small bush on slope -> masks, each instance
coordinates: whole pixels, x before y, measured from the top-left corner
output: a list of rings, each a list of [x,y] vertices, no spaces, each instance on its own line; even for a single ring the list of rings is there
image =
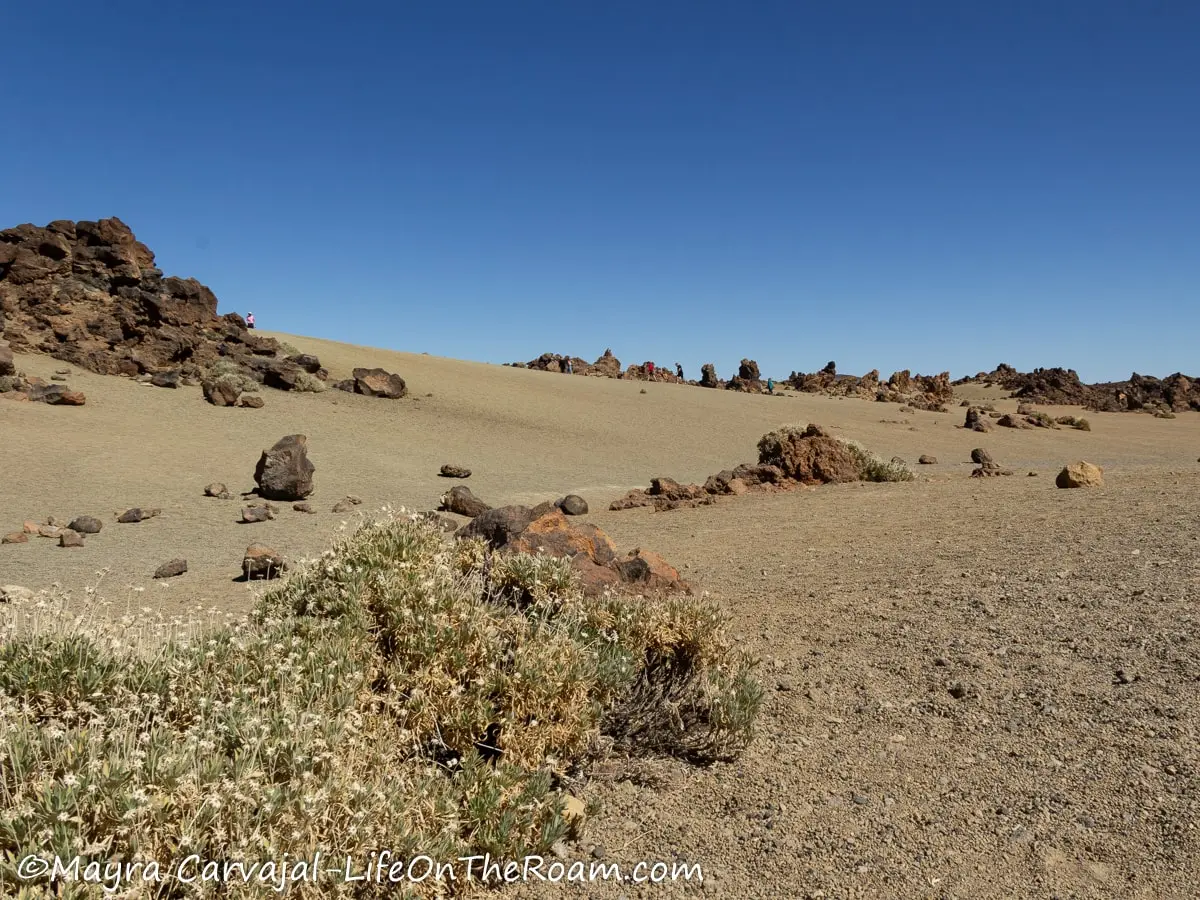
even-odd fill
[[[0,645],[0,882],[15,884],[15,863],[28,853],[167,863],[195,852],[205,859],[269,860],[321,851],[327,859],[363,858],[380,848],[447,861],[483,852],[510,859],[544,851],[567,830],[561,811],[564,784],[609,744],[706,760],[734,755],[745,745],[761,696],[750,661],[731,647],[716,609],[693,598],[655,604],[621,596],[587,599],[576,589],[568,563],[548,557],[495,556],[478,541],[449,544],[428,524],[394,518],[365,526],[266,594],[249,621],[142,651],[107,643],[87,633],[12,637]],[[336,888],[326,882],[293,887],[295,896],[384,896],[386,887],[362,883]],[[49,885],[30,883],[35,897]]]

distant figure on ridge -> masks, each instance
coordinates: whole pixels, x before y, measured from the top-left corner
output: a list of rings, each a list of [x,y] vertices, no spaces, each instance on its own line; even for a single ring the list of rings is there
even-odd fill
[[[772,378],[768,378],[766,384],[768,394],[773,394],[774,386],[774,382]]]
[[[248,312],[246,319],[246,324],[248,329],[255,329],[255,320],[253,312]]]
[[[653,362],[647,362],[645,369],[648,380],[654,380],[655,367]]]
[[[573,373],[573,365],[570,359],[568,359],[565,364],[565,373],[569,375]]]
[[[677,362],[675,367],[677,376],[681,381],[685,381],[683,370],[681,364]]]

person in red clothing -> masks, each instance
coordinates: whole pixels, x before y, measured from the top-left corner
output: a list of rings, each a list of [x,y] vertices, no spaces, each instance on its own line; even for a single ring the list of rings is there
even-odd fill
[[[653,362],[647,362],[645,368],[648,380],[654,380],[655,367]]]

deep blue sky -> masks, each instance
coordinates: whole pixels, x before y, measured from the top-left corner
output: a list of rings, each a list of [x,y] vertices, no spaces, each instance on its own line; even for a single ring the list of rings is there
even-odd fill
[[[623,361],[683,362],[693,378],[706,360],[725,376],[748,354],[776,377],[837,361],[840,371],[951,370],[956,377],[998,364],[1074,366],[1087,381],[1200,368],[1200,3],[1184,0],[962,2],[704,2],[700,0],[505,2],[75,2],[7,4],[0,27],[4,66],[0,136],[0,226],[119,215],[152,250],[167,273],[197,277],[216,291],[223,311],[255,312],[263,328],[497,363],[555,351],[594,357],[610,345]]]

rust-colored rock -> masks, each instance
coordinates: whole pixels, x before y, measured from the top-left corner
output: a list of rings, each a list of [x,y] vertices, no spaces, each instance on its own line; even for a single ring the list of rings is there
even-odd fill
[[[24,532],[15,532],[4,535],[0,540],[0,543],[5,544],[9,544],[28,543],[28,535]]]
[[[352,373],[355,383],[355,392],[363,395],[392,399],[400,399],[407,395],[407,389],[405,381],[399,375],[385,371],[381,368],[355,368]]]
[[[557,557],[572,556],[582,553],[598,564],[605,565],[615,558],[616,548],[610,538],[597,527],[588,523],[572,524],[561,511],[555,509],[532,521],[504,546],[508,549],[533,554],[541,551]]]
[[[280,576],[285,571],[285,563],[281,555],[276,551],[264,545],[255,543],[249,546],[245,552],[242,565],[243,574],[248,580],[259,579],[272,579]]]

